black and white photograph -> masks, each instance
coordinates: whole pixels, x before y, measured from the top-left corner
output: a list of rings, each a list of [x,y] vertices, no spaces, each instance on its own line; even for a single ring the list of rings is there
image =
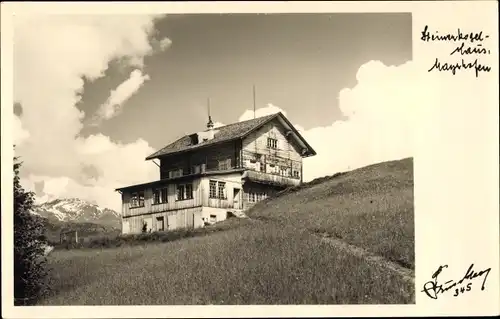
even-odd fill
[[[497,65],[471,55],[497,49],[497,31],[466,29],[455,38],[449,34],[467,26],[451,24],[447,30],[416,22],[411,10],[317,12],[215,9],[209,12],[142,13],[138,12],[83,12],[11,14],[11,100],[2,100],[2,127],[8,111],[11,141],[2,131],[2,186],[13,179],[12,250],[11,301],[2,300],[18,309],[52,306],[132,306],[359,305],[417,305],[419,298],[427,303],[449,302],[475,294],[498,296],[498,266],[464,254],[457,257],[437,258],[460,249],[447,242],[447,216],[457,215],[456,236],[465,236],[466,214],[453,209],[473,209],[465,195],[467,180],[486,189],[474,198],[483,211],[469,211],[470,219],[488,211],[489,225],[499,218],[490,214],[495,196],[490,189],[492,142],[461,146],[490,133],[497,123],[482,121],[492,114],[483,97],[484,113],[465,110],[474,96],[441,97],[456,89],[457,77],[474,84],[498,74]],[[416,40],[430,52],[417,59]],[[438,171],[443,167],[453,168],[462,179]],[[494,100],[491,87],[484,86],[484,96]],[[469,140],[463,140],[465,123],[472,132]],[[498,248],[498,232],[487,240]],[[484,230],[484,234],[495,234],[494,229]],[[451,156],[462,162],[447,162]]]

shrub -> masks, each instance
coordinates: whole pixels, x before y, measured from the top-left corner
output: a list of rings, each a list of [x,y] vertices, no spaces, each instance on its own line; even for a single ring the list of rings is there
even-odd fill
[[[30,213],[34,205],[34,193],[25,191],[20,184],[19,175],[19,170],[21,163],[14,157],[14,305],[18,306],[25,305],[34,305],[48,289],[47,282],[47,276],[45,252],[46,242],[44,234],[44,225],[41,219]]]

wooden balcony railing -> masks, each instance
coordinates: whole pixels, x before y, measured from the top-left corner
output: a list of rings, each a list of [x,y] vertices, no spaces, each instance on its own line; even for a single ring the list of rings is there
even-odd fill
[[[271,174],[252,170],[248,170],[244,173],[243,177],[249,180],[262,183],[265,183],[278,186],[298,186],[300,183],[300,179],[274,174]]]

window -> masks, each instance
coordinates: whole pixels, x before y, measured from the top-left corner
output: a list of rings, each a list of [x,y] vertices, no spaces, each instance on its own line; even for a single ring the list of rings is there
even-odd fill
[[[288,167],[285,166],[281,166],[280,169],[280,175],[284,176],[288,176]]]
[[[180,200],[184,200],[185,198],[185,185],[178,185],[177,188],[177,198],[178,202]]]
[[[295,171],[297,170],[293,171],[293,176],[296,178],[300,178],[299,171]]]
[[[160,190],[158,189],[153,189],[153,204],[159,204],[160,202]]]
[[[164,188],[162,188],[161,193],[161,202],[163,203],[167,203],[168,201],[168,188],[166,187]]]
[[[185,186],[186,192],[186,199],[193,199],[193,189],[192,184],[186,184],[186,188]]]
[[[175,169],[177,170],[172,170],[168,172],[168,178],[174,178],[179,177],[183,175],[183,170],[181,169]]]
[[[226,183],[225,182],[210,180],[209,189],[209,197],[212,198],[223,199],[227,199],[226,187]]]
[[[272,164],[268,164],[267,172],[273,174],[279,174],[279,167],[277,165],[270,163]]]
[[[131,194],[130,207],[131,208],[140,207],[144,207],[144,191],[138,191],[140,192],[135,192]]]
[[[210,180],[209,195],[210,198],[216,198],[217,196],[216,189],[217,191],[217,182],[212,180]]]
[[[218,182],[218,198],[221,199],[226,199],[226,189],[225,187],[226,183],[224,182]]]
[[[231,159],[229,158],[221,160],[218,161],[218,169],[221,170],[227,170],[231,168]]]
[[[277,147],[278,142],[277,139],[273,138],[268,138],[267,141],[267,147],[270,148],[276,149]]]
[[[184,200],[193,199],[193,191],[192,184],[182,184],[177,186],[177,190],[176,199],[178,201]]]
[[[249,202],[258,202],[264,200],[268,197],[267,193],[263,192],[251,192],[247,195],[249,195]]]
[[[215,215],[210,215],[210,223],[216,223],[217,221],[217,216]]]
[[[194,165],[193,168],[193,173],[195,174],[199,174],[201,171],[201,165]]]
[[[166,187],[162,188],[153,189],[153,204],[158,204],[167,203],[168,201],[168,188]]]
[[[159,231],[164,231],[164,217],[162,216],[156,218],[157,224],[156,230]]]

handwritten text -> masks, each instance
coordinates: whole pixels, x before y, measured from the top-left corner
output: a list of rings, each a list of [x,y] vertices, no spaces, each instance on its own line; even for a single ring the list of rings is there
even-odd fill
[[[480,73],[489,72],[491,71],[491,66],[481,63],[480,58],[491,54],[491,50],[487,48],[484,44],[489,35],[484,35],[482,31],[476,32],[463,32],[459,27],[456,33],[441,34],[437,31],[431,32],[426,24],[421,34],[420,40],[426,42],[449,42],[454,43],[454,47],[448,56],[459,56],[458,61],[442,61],[438,58],[435,58],[434,64],[428,70],[428,72],[434,71],[445,72],[449,72],[453,75],[456,75],[458,71],[465,71],[469,70],[474,71],[476,77],[479,77]]]

